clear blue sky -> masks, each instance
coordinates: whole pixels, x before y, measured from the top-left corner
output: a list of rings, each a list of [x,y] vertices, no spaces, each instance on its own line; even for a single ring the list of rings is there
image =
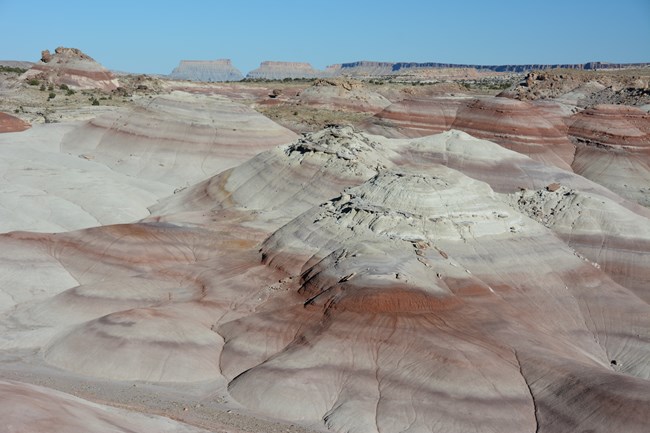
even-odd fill
[[[320,69],[330,64],[360,60],[468,63],[479,64],[580,63],[597,60],[615,62],[650,62],[650,0],[494,0],[490,1],[468,0],[427,1],[403,0],[381,1],[353,0],[310,1],[254,0],[99,1],[91,0],[0,0],[0,59],[38,61],[41,50],[64,46],[80,48],[110,69],[149,73],[169,73],[181,59],[203,60],[229,57],[244,74],[265,60],[305,61]]]

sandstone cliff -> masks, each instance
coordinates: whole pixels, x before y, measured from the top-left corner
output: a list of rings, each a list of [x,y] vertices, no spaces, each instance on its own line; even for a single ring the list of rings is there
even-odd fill
[[[313,68],[309,63],[295,62],[265,61],[260,64],[260,67],[248,73],[246,78],[251,79],[266,79],[275,80],[289,78],[317,78],[325,75],[324,71],[319,71]]]
[[[389,63],[391,62],[357,61],[358,62],[345,63],[328,66],[327,71],[333,75],[367,76],[399,75],[415,70],[429,69],[462,68],[475,69],[481,71],[506,72],[522,73],[534,70],[542,70],[562,68],[567,69],[591,70],[610,69],[620,69],[644,67],[650,66],[650,63],[632,63],[628,64],[599,62],[592,62],[581,64],[534,64],[512,65],[482,65],[427,62],[423,63],[405,62]]]
[[[240,81],[243,77],[242,73],[236,68],[232,64],[230,59],[219,59],[217,60],[181,60],[178,66],[170,73],[170,78],[174,79],[207,82]]]

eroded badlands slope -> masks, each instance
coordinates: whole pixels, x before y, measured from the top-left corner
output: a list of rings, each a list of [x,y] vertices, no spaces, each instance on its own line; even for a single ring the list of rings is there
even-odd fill
[[[390,139],[362,134],[348,127],[332,127],[267,151],[177,194],[152,209],[153,216],[138,223],[102,227],[61,234],[12,233],[0,236],[2,305],[2,353],[19,352],[45,376],[50,371],[89,381],[112,380],[156,383],[161,394],[191,383],[223,392],[247,410],[320,429],[363,432],[507,432],[608,431],[646,432],[650,417],[645,409],[650,403],[650,294],[650,211],[589,180],[455,130],[416,139]]]
[[[449,96],[405,99],[390,105],[365,123],[364,130],[389,137],[418,137],[445,131],[451,128],[461,130],[477,137],[493,141],[507,148],[529,156],[535,160],[577,173],[611,189],[621,196],[647,206],[650,187],[650,157],[648,151],[650,147],[650,114],[640,108],[620,105],[597,105],[584,109],[567,102],[568,92],[554,100],[540,100],[530,101],[496,97],[469,98],[465,96]]]
[[[242,162],[262,151],[295,139],[296,135],[246,106],[232,102],[224,98],[174,92],[168,95],[139,99],[132,108],[109,111],[85,122],[36,125],[24,132],[0,134],[0,175],[6,181],[0,184],[0,232],[23,230],[58,232],[101,225],[135,221],[149,215],[148,207],[154,205],[158,199]]]

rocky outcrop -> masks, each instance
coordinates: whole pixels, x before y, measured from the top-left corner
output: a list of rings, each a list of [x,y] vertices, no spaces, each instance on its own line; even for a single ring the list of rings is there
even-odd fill
[[[73,88],[82,89],[98,89],[106,91],[110,91],[119,87],[119,83],[115,75],[80,50],[75,48],[58,47],[52,55],[48,50],[42,51],[41,61],[35,64],[20,77],[24,80],[37,78],[56,85],[66,85]]]
[[[553,99],[566,104],[587,107],[602,104],[618,104],[640,106],[650,104],[650,81],[647,72],[619,74],[603,72],[567,71],[537,71],[528,73],[522,81],[516,86],[503,92],[501,96],[524,100]]]
[[[204,82],[218,82],[239,81],[244,78],[240,71],[233,66],[230,59],[221,59],[217,60],[182,60],[176,68],[172,72],[169,77],[178,80],[186,80]]]
[[[260,67],[249,72],[246,77],[248,79],[255,79],[278,80],[289,78],[293,79],[306,78],[316,78],[321,77],[325,74],[321,71],[315,70],[309,63],[295,62],[265,61],[260,64]]]

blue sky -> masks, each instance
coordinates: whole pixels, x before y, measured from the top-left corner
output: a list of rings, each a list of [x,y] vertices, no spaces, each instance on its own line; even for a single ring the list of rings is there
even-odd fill
[[[90,0],[0,0],[0,59],[38,61],[41,50],[65,46],[79,48],[109,68],[123,71],[153,73],[169,73],[181,59],[204,60],[229,57],[244,74],[265,60],[305,61],[320,69],[330,64],[360,60],[468,63],[479,64],[580,63],[596,60],[615,62],[650,62],[650,0],[576,0],[496,1],[458,0],[436,1],[393,0],[389,1],[343,0],[316,1],[246,0],[213,1],[183,0],[130,1],[116,0],[105,2]]]

